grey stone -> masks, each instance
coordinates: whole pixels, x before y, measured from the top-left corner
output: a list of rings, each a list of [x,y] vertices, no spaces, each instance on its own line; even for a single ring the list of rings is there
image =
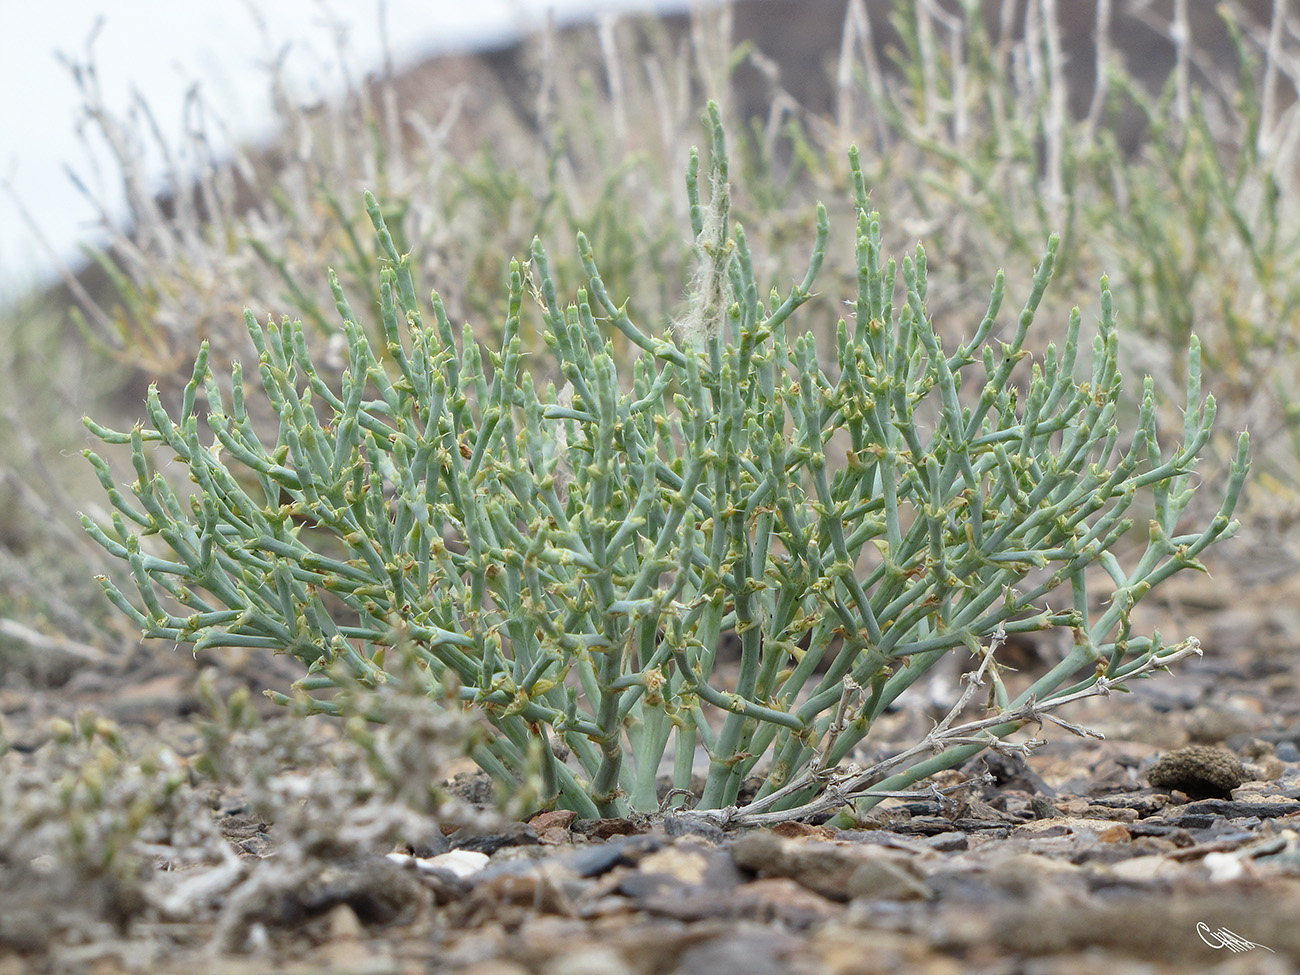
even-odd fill
[[[758,927],[747,925],[734,933],[718,937],[686,949],[680,957],[673,975],[720,975],[724,973],[744,971],[744,975],[788,975],[792,970],[789,961],[804,951],[803,941],[793,935]]]
[[[699,816],[684,813],[666,816],[663,824],[664,830],[671,837],[690,835],[701,837],[717,844],[722,844],[726,838],[726,834],[721,828],[704,818]]]

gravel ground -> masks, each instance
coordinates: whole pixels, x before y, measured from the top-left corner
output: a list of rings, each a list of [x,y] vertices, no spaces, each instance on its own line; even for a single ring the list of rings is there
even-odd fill
[[[1217,578],[1176,581],[1175,594],[1157,614],[1165,632],[1200,634],[1207,654],[1122,696],[1080,703],[1066,717],[1106,735],[1096,741],[1045,728],[1051,742],[1026,759],[991,756],[949,776],[948,785],[988,768],[993,784],[974,785],[942,803],[925,792],[878,806],[866,828],[848,831],[807,824],[725,833],[687,814],[666,819],[578,821],[561,811],[511,823],[461,813],[405,851],[381,852],[352,841],[329,844],[302,816],[269,823],[243,789],[208,785],[188,765],[204,748],[194,676],[207,661],[147,649],[129,661],[83,661],[53,677],[9,667],[0,681],[0,712],[12,746],[4,768],[39,771],[55,752],[50,721],[91,709],[117,723],[126,751],[166,744],[179,758],[191,821],[152,836],[139,880],[124,883],[109,870],[71,870],[57,857],[24,858],[0,849],[0,975],[31,972],[360,973],[452,972],[479,975],[712,975],[716,973],[1085,973],[1288,972],[1300,965],[1300,632],[1291,574],[1253,574],[1249,585]],[[268,707],[264,732],[326,750],[338,740],[337,726],[323,719],[295,720]],[[224,666],[219,691],[292,679],[284,663],[250,656]],[[913,741],[931,719],[919,712],[899,712],[878,727],[877,747]],[[324,750],[302,779],[347,772]],[[470,801],[476,779],[462,774],[456,791]]]

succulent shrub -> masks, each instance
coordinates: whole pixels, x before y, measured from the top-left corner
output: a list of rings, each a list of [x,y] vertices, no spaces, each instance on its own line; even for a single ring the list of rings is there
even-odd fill
[[[0,614],[52,634],[128,653],[135,641],[105,609],[83,566],[106,572],[113,559],[82,536],[72,514],[94,508],[98,486],[51,442],[80,443],[82,412],[119,427],[135,418],[144,376],[155,380],[169,409],[178,406],[200,337],[209,339],[213,370],[227,378],[229,358],[254,356],[239,308],[303,319],[318,367],[337,373],[344,341],[321,345],[335,315],[321,267],[331,261],[354,307],[377,307],[380,264],[356,184],[374,188],[399,251],[412,251],[414,277],[437,284],[452,321],[473,320],[478,338],[496,349],[501,255],[525,252],[533,235],[561,241],[586,228],[610,291],[629,296],[628,315],[649,322],[673,315],[681,296],[685,203],[668,189],[693,132],[695,92],[714,92],[732,111],[733,171],[744,172],[733,204],[755,247],[756,277],[771,282],[805,258],[804,219],[815,197],[827,200],[833,227],[850,228],[852,191],[841,148],[856,139],[875,199],[889,202],[884,245],[895,254],[919,236],[945,280],[926,305],[938,333],[955,348],[984,310],[988,268],[1006,266],[1011,294],[1021,295],[1049,230],[1063,235],[1051,287],[1057,304],[1082,306],[1085,334],[1100,314],[1095,284],[1103,268],[1112,271],[1117,315],[1125,324],[1120,363],[1171,392],[1157,418],[1162,440],[1180,437],[1189,334],[1199,335],[1206,382],[1219,398],[1219,431],[1202,454],[1206,477],[1227,476],[1236,428],[1255,433],[1254,483],[1236,514],[1264,540],[1292,549],[1299,447],[1291,380],[1297,297],[1295,114],[1286,110],[1285,89],[1296,80],[1285,3],[1273,6],[1270,25],[1228,8],[1237,58],[1220,58],[1196,6],[1098,5],[1096,73],[1065,57],[1064,6],[1037,0],[1019,15],[988,24],[975,6],[900,5],[891,27],[857,0],[837,8],[844,32],[824,32],[840,59],[829,85],[835,104],[808,103],[789,72],[761,72],[764,124],[753,125],[754,67],[771,66],[757,48],[733,45],[726,9],[695,23],[689,42],[653,23],[631,21],[534,39],[527,50],[540,80],[535,106],[497,90],[490,75],[474,74],[468,87],[391,78],[349,85],[340,105],[321,110],[299,106],[274,67],[268,77],[285,140],[268,153],[243,147],[226,163],[211,154],[220,114],[196,92],[180,144],[167,144],[143,103],[117,115],[100,90],[93,63],[68,64],[82,90],[89,143],[106,148],[80,175],[104,214],[118,210],[97,186],[127,185],[127,227],[106,226],[100,273],[66,278],[69,294],[45,296],[39,324],[0,310],[0,367],[11,390],[0,435],[0,495],[8,502],[0,529]],[[1172,73],[1152,59],[1125,61],[1133,16],[1171,43]],[[831,246],[817,281],[827,294],[852,291],[854,248]],[[792,327],[819,331],[823,370],[835,372],[834,316],[806,309]],[[84,313],[88,344],[60,328],[54,312],[73,299]],[[552,270],[559,281],[577,281],[583,269],[572,248],[552,248]],[[161,202],[144,172],[149,157],[175,160]],[[1224,487],[1223,479],[1207,485],[1187,517],[1209,518]],[[1064,340],[1064,315],[1034,325],[1038,343]],[[40,655],[37,644],[8,637],[1,653]],[[1134,141],[1118,130],[1135,111],[1149,123]],[[278,421],[258,410],[258,431],[273,439]],[[1122,410],[1137,409],[1142,384],[1130,382]],[[636,348],[614,334],[619,368]],[[736,36],[746,35],[744,7],[735,10]],[[377,328],[368,335],[380,355],[386,342]],[[636,220],[617,203],[636,197]],[[526,315],[520,341],[534,342]]]
[[[512,262],[500,350],[454,331],[435,292],[427,308],[372,196],[366,200],[382,251],[380,350],[334,282],[350,362],[340,378],[321,374],[301,323],[247,321],[263,390],[280,421],[276,443],[263,443],[249,418],[249,389],[238,362],[226,395],[201,350],[175,420],[151,391],[148,428],[117,433],[86,420],[104,442],[130,446],[138,479],[123,491],[103,458],[87,451],[115,509],[110,524],[82,523],[99,544],[127,564],[139,605],[105,577],[105,593],[151,637],[206,647],[259,647],[293,655],[307,667],[293,694],[307,709],[333,713],[338,686],[385,683],[390,654],[414,654],[432,707],[474,707],[497,732],[472,752],[480,767],[508,784],[539,772],[543,798],[594,816],[658,809],[661,764],[677,790],[689,791],[698,755],[708,761],[698,807],[732,823],[813,814],[859,799],[858,809],[993,745],[1065,703],[1144,675],[1198,649],[1132,632],[1131,610],[1146,594],[1236,529],[1231,517],[1248,467],[1243,433],[1220,512],[1200,531],[1182,524],[1216,408],[1200,398],[1198,349],[1193,341],[1183,443],[1166,451],[1157,443],[1153,384],[1148,379],[1131,428],[1121,430],[1117,332],[1105,279],[1090,369],[1078,381],[1080,313],[1071,314],[1065,342],[1025,369],[1027,335],[1051,276],[1059,244],[1052,237],[1019,317],[998,339],[1004,280],[997,275],[987,311],[967,341],[945,350],[928,315],[926,254],[886,261],[854,149],[857,287],[828,371],[820,363],[814,334],[792,335],[796,312],[811,299],[830,231],[820,205],[810,261],[798,285],[762,296],[744,229],[729,220],[728,160],[717,106],[710,107],[712,156],[706,181],[694,150],[686,177],[697,264],[688,314],[660,336],[643,330],[606,286],[586,237],[577,238],[586,284],[565,301],[539,241],[527,263]],[[918,747],[864,770],[849,763],[879,715],[949,653],[975,654],[975,679],[991,682],[987,716],[954,724],[970,693]],[[1013,699],[994,656],[1006,635],[1061,627],[1072,635],[1065,658]],[[525,302],[535,303],[555,369],[544,373],[520,339]],[[1127,568],[1112,551],[1144,510],[1146,547]],[[156,466],[159,449],[190,474],[192,493],[179,492]],[[611,340],[616,333],[641,352],[622,377]],[[738,669],[720,664],[719,641],[731,629],[740,642]],[[1088,594],[1098,572],[1109,579],[1109,601],[1099,608]],[[736,811],[742,781],[762,777],[755,799]]]

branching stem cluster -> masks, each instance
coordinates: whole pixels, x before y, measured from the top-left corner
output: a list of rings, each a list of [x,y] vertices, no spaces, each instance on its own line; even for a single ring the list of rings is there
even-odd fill
[[[1142,676],[1190,652],[1132,632],[1132,607],[1236,526],[1231,517],[1248,467],[1243,435],[1220,512],[1199,532],[1182,525],[1216,407],[1200,395],[1199,348],[1192,342],[1183,442],[1167,451],[1157,443],[1154,388],[1148,380],[1132,430],[1121,432],[1117,331],[1106,281],[1089,375],[1078,381],[1080,312],[1071,314],[1063,347],[1034,358],[1024,343],[1053,271],[1059,243],[1052,238],[1013,328],[997,330],[1004,288],[999,272],[986,313],[967,342],[945,350],[928,314],[926,254],[886,261],[856,151],[850,153],[858,218],[853,326],[839,320],[834,366],[823,367],[812,333],[794,333],[794,314],[812,299],[830,230],[820,205],[811,257],[799,283],[763,298],[743,228],[726,224],[726,150],[718,109],[711,106],[711,177],[693,151],[686,179],[698,260],[707,262],[707,326],[677,341],[648,334],[608,289],[586,237],[577,240],[587,285],[563,300],[541,243],[512,267],[500,350],[455,332],[436,293],[427,307],[373,197],[366,199],[384,257],[379,324],[368,331],[333,281],[350,360],[341,378],[318,372],[301,323],[249,323],[262,388],[280,422],[273,443],[250,417],[239,365],[225,396],[202,348],[176,420],[151,392],[149,424],[120,434],[86,421],[106,443],[130,445],[137,480],[124,492],[103,459],[88,451],[114,509],[108,524],[82,518],[92,537],[127,565],[138,602],[104,577],[106,595],[149,636],[207,647],[261,647],[295,656],[307,669],[294,691],[306,708],[333,714],[338,686],[387,682],[386,656],[399,650],[419,660],[431,707],[474,707],[498,732],[473,752],[481,767],[503,782],[539,781],[542,798],[594,817],[658,809],[660,772],[705,810],[729,810],[752,775],[763,780],[746,816],[807,815],[855,798],[867,804],[990,747],[1029,721],[1052,720],[1059,706]],[[974,686],[926,740],[880,767],[842,772],[876,720],[941,659],[964,648],[983,657],[972,680],[989,685],[991,718],[954,725]],[[994,656],[1004,635],[1069,627],[1073,650],[1012,701]],[[555,369],[535,374],[519,328],[530,295]],[[184,496],[154,466],[159,446],[186,468],[196,490]],[[1131,567],[1120,565],[1115,543],[1140,532],[1147,545]],[[1089,598],[1089,579],[1103,572],[1114,586],[1108,605]],[[631,367],[617,359],[611,329],[641,353]],[[728,633],[739,646],[735,667],[720,657]],[[1139,497],[1149,515],[1143,532],[1130,515]],[[701,183],[722,197],[702,202]]]

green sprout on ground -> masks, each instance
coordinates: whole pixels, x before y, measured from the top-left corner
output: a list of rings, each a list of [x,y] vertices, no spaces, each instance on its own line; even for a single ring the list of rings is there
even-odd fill
[[[707,180],[694,150],[686,176],[697,263],[689,310],[671,337],[647,334],[607,290],[586,237],[577,240],[588,283],[565,303],[538,241],[527,264],[513,262],[500,352],[455,333],[435,292],[428,315],[373,196],[366,200],[386,261],[380,280],[383,349],[376,349],[335,281],[350,362],[334,386],[315,367],[301,322],[247,323],[280,433],[270,447],[257,435],[238,362],[226,393],[201,349],[176,421],[151,391],[149,422],[123,434],[86,421],[105,443],[130,445],[137,479],[124,493],[104,459],[87,452],[115,509],[109,526],[81,520],[107,552],[127,563],[140,606],[104,577],[105,593],[151,637],[204,647],[259,647],[294,655],[308,671],[281,702],[333,714],[338,687],[384,684],[386,658],[415,654],[432,708],[472,706],[497,732],[471,752],[481,767],[506,785],[540,781],[540,799],[592,816],[652,811],[683,802],[701,756],[707,767],[697,809],[722,824],[759,823],[836,811],[847,821],[883,798],[989,748],[1028,748],[1002,738],[1046,719],[1061,705],[1122,686],[1199,650],[1194,638],[1172,645],[1132,632],[1131,611],[1143,597],[1237,527],[1231,519],[1249,465],[1243,433],[1219,513],[1199,532],[1182,525],[1216,407],[1200,397],[1199,347],[1192,340],[1183,444],[1165,452],[1157,442],[1153,384],[1147,380],[1132,430],[1119,428],[1118,334],[1105,281],[1089,379],[1075,381],[1081,314],[1072,313],[1063,351],[1053,346],[1027,370],[1025,340],[1058,258],[1053,237],[1009,338],[997,339],[1004,286],[999,272],[986,313],[967,342],[945,351],[926,310],[926,254],[886,261],[856,150],[850,152],[857,215],[857,295],[837,334],[834,377],[820,363],[813,334],[789,335],[793,316],[811,298],[830,230],[820,205],[812,254],[800,283],[763,301],[744,229],[730,224],[728,161],[718,107],[710,105],[712,160]],[[954,651],[979,660],[968,693],[918,746],[866,769],[852,763],[875,721],[915,682]],[[1073,649],[1017,697],[1007,690],[994,654],[1007,634],[1067,628]],[[520,335],[526,300],[537,304],[557,380],[539,389]],[[1149,517],[1144,551],[1125,569],[1112,549],[1134,530],[1134,511]],[[187,470],[196,489],[180,494],[154,464],[160,447]],[[958,721],[978,681],[989,686],[985,717]],[[610,338],[617,333],[641,352],[622,377]],[[724,667],[718,648],[727,630],[738,635],[739,667]],[[1101,573],[1113,589],[1099,610],[1088,586]],[[737,809],[742,782],[762,780],[749,804]]]

